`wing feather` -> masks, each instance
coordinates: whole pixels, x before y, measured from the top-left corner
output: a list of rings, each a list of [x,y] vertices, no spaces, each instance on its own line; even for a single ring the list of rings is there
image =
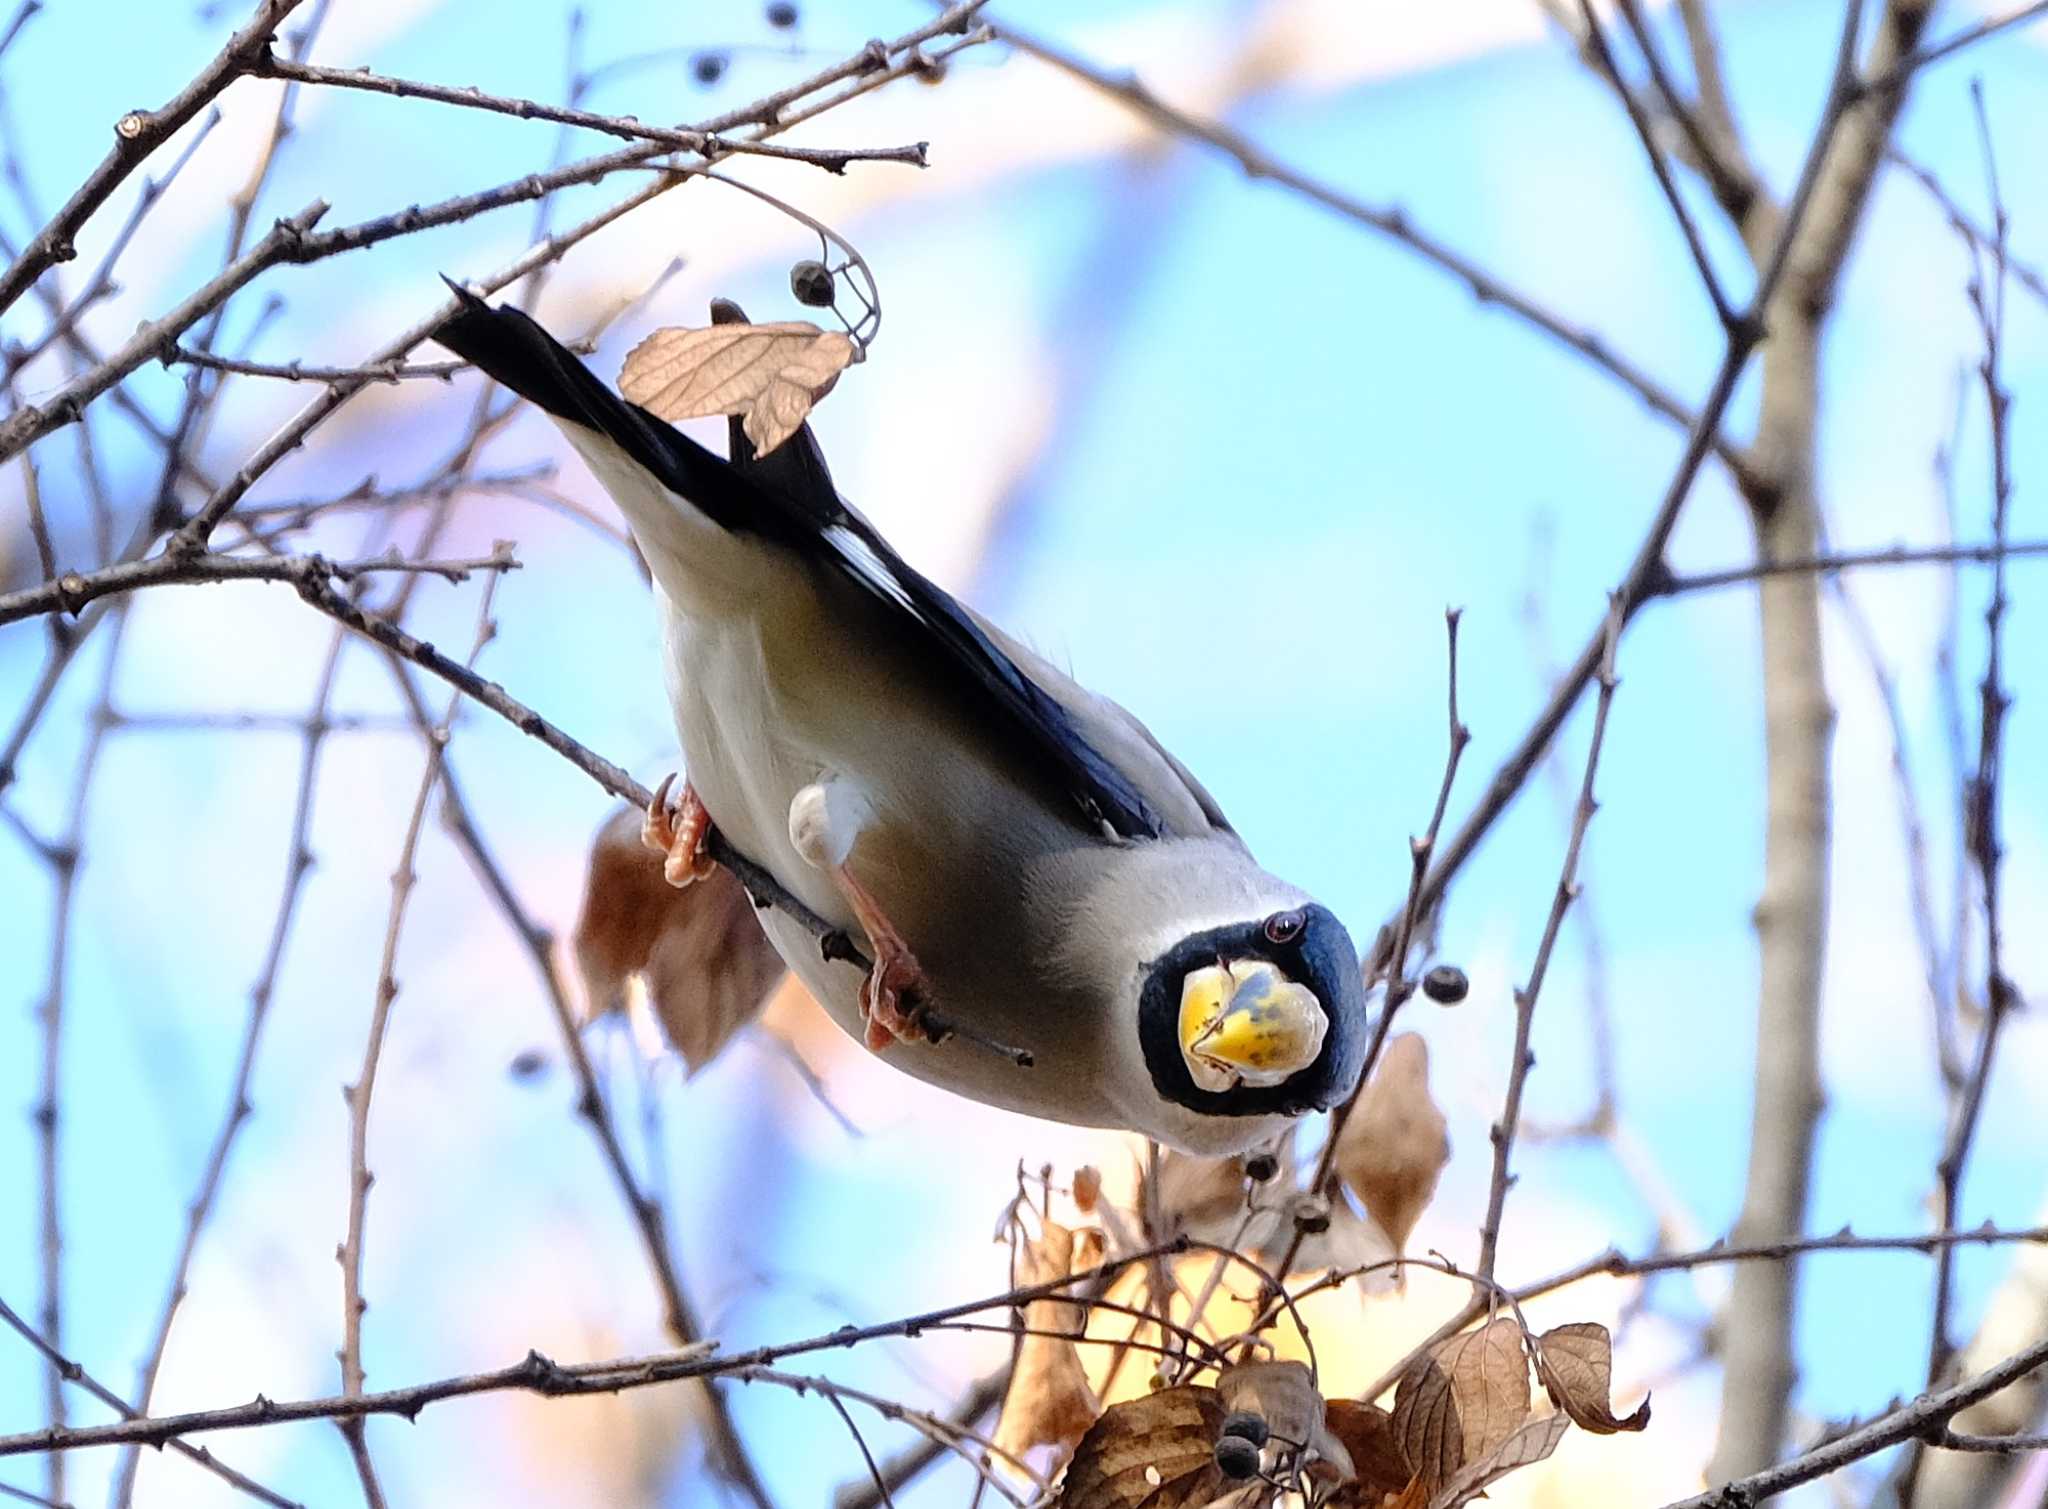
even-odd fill
[[[808,425],[767,458],[736,450],[736,462],[721,458],[669,424],[613,392],[589,368],[519,309],[492,306],[452,282],[460,308],[437,332],[434,339],[556,418],[594,430],[612,440],[661,484],[729,531],[760,536],[828,566],[884,603],[995,723],[1016,733],[1023,751],[1071,795],[1085,818],[1124,838],[1157,838],[1165,829],[1159,813],[1124,768],[1089,736],[1105,727],[1039,683],[958,601],[904,562],[872,526],[838,497]]]

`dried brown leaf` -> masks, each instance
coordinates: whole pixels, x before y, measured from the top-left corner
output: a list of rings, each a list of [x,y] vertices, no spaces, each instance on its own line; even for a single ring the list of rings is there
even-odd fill
[[[1017,1456],[1040,1444],[1070,1451],[1095,1422],[1102,1411],[1072,1336],[1084,1333],[1087,1315],[1080,1303],[1062,1295],[1037,1298],[1025,1308],[1026,1327],[994,1440],[999,1449]],[[1023,1246],[1017,1275],[1020,1285],[1043,1284],[1098,1265],[1102,1254],[1101,1233],[1090,1230],[1077,1234],[1056,1222],[1046,1221],[1040,1238]]]
[[[1354,1468],[1344,1444],[1326,1428],[1324,1401],[1307,1366],[1300,1361],[1280,1360],[1242,1363],[1222,1370],[1216,1383],[1227,1413],[1249,1411],[1262,1416],[1275,1440],[1309,1448],[1315,1458],[1333,1465],[1341,1476],[1349,1476]]]
[[[1650,1418],[1650,1404],[1647,1397],[1629,1417],[1616,1418],[1611,1405],[1612,1343],[1607,1327],[1592,1321],[1559,1326],[1537,1337],[1537,1373],[1553,1402],[1583,1429],[1599,1434],[1645,1430]]]
[[[639,840],[642,813],[625,807],[605,822],[592,843],[582,906],[572,940],[591,1016],[624,1010],[627,980],[643,977],[651,1006],[667,1040],[693,1074],[711,1060],[738,1029],[755,1018],[785,972],[741,884],[722,868],[680,891],[664,881],[662,859]]]
[[[1464,1462],[1468,1464],[1491,1452],[1529,1416],[1531,1394],[1522,1327],[1512,1317],[1502,1316],[1477,1329],[1449,1339],[1437,1348],[1437,1358],[1449,1373],[1464,1444]]]
[[[1099,1169],[1091,1165],[1084,1165],[1076,1169],[1072,1182],[1072,1195],[1076,1208],[1084,1215],[1093,1212],[1100,1198],[1101,1190],[1101,1175]]]
[[[1522,1328],[1513,1318],[1504,1315],[1479,1328],[1445,1340],[1410,1368],[1399,1381],[1392,1419],[1396,1440],[1432,1496],[1467,1466],[1486,1457],[1519,1429],[1529,1415],[1530,1391]]]
[[[1417,1479],[1394,1431],[1392,1416],[1384,1409],[1360,1401],[1339,1399],[1327,1402],[1325,1412],[1327,1429],[1344,1445],[1352,1466],[1352,1479],[1324,1501],[1328,1509],[1379,1509],[1389,1496],[1403,1495]]]
[[[654,332],[631,351],[620,372],[620,391],[662,418],[672,420],[719,414],[744,416],[744,432],[759,454],[770,453],[798,429],[855,355],[855,344],[843,333],[825,331],[808,322],[780,322],[758,325],[734,322],[703,328],[672,327]]]
[[[1215,1446],[1226,1411],[1217,1390],[1190,1385],[1163,1390],[1110,1406],[1081,1439],[1067,1472],[1059,1503],[1060,1509],[1188,1509],[1209,1504],[1232,1486],[1215,1462]]]
[[[1480,1495],[1486,1487],[1513,1471],[1549,1457],[1568,1428],[1569,1418],[1559,1410],[1528,1418],[1484,1456],[1468,1464],[1440,1488],[1429,1501],[1429,1509],[1453,1509]]]
[[[1418,1034],[1404,1033],[1391,1039],[1379,1064],[1342,1131],[1335,1156],[1335,1169],[1399,1252],[1431,1199],[1450,1153],[1446,1119],[1431,1097],[1428,1084],[1428,1053],[1425,1041]]]

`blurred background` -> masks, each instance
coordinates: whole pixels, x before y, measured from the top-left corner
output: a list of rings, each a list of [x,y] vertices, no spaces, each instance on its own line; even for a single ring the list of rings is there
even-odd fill
[[[1685,439],[1605,373],[1386,238],[1145,122],[1055,67],[993,42],[837,109],[790,139],[819,147],[930,142],[930,167],[739,162],[729,169],[838,230],[875,270],[885,310],[876,343],[815,416],[840,486],[916,565],[1133,710],[1204,780],[1260,856],[1370,934],[1398,906],[1444,763],[1445,606],[1462,606],[1458,696],[1474,737],[1451,807],[1462,815],[1600,618]],[[247,1102],[154,1389],[154,1412],[336,1392],[350,1113],[423,745],[384,657],[274,584],[152,590],[83,644],[40,705],[50,643],[36,621],[0,627],[0,737],[31,721],[0,799],[0,1300],[33,1317],[41,1285],[41,1008],[59,990],[63,1351],[120,1391],[148,1353],[242,1054],[254,985],[269,985]],[[1606,1249],[1701,1246],[1731,1229],[1742,1200],[1752,1087],[1764,785],[1754,586],[1651,604],[1625,637],[1583,882],[1542,998],[1500,1276],[1530,1281]],[[1300,172],[1391,207],[1697,405],[1721,356],[1722,332],[1626,115],[1533,2],[997,3],[992,13],[1234,128]],[[565,1362],[661,1349],[662,1309],[634,1223],[585,1125],[542,977],[435,806],[420,841],[370,1130],[363,1353],[371,1389],[506,1365],[534,1347]],[[1003,1290],[1009,1258],[989,1237],[1025,1166],[1094,1164],[1127,1192],[1141,1146],[975,1107],[896,1074],[790,995],[690,1077],[645,1020],[597,1022],[584,1034],[633,1168],[665,1205],[675,1262],[707,1332],[736,1349]],[[1947,1114],[1895,791],[1895,746],[1919,798],[1935,918],[1969,907],[1939,647],[1950,631],[1966,700],[1985,661],[1983,569],[1855,572],[1823,607],[1836,817],[1823,1009],[1825,1102],[1809,1229],[1926,1230]],[[461,485],[389,497],[446,475],[480,391],[469,377],[368,388],[256,486],[243,513],[366,491],[289,538],[344,559],[420,543],[458,559],[516,541],[480,671],[649,785],[675,764],[652,610],[614,510],[548,424],[524,408],[490,433]],[[1991,492],[1967,245],[1909,172],[1884,168],[1840,288],[1824,358],[1818,484],[1835,550],[1988,538]],[[914,3],[801,0],[792,26],[756,7],[333,0],[309,58],[550,101],[652,120],[702,121],[930,18]],[[1413,1004],[1454,1155],[1409,1248],[1471,1260],[1522,981],[1550,906],[1588,731],[1588,707],[1452,889],[1434,949],[1472,977],[1463,1005]],[[700,1396],[662,1387],[578,1402],[494,1394],[367,1427],[391,1503],[703,1506],[741,1500],[705,1469]],[[238,6],[48,0],[3,55],[6,238],[18,249],[99,158],[121,111],[169,98],[246,18]],[[539,289],[535,313],[565,338],[605,325],[591,363],[608,378],[637,339],[734,297],[758,320],[801,318],[786,272],[818,239],[768,204],[697,181],[576,245]],[[1714,1438],[1725,1270],[1575,1287],[1531,1315],[1618,1326],[1617,1397],[1655,1387],[1657,1420],[1645,1437],[1581,1438],[1494,1492],[1508,1503],[1656,1503],[1695,1490]],[[424,101],[306,89],[263,184],[255,226],[323,197],[342,224],[512,179],[612,142]],[[220,351],[346,367],[438,306],[441,275],[480,278],[625,192],[612,180],[262,278],[227,306]],[[2048,254],[2048,25],[2005,33],[1918,77],[1895,144],[1990,224],[1970,84],[1981,79],[2017,258]],[[456,718],[448,769],[522,907],[558,939],[574,924],[591,835],[616,805],[581,771],[474,707]],[[1801,1268],[1795,1438],[1924,1386],[1932,1264],[1920,1254],[1840,1252]],[[110,348],[218,269],[231,196],[267,148],[281,84],[240,80],[79,328]],[[2009,566],[2003,887],[2008,976],[2038,998],[2048,977],[2047,565]],[[1842,16],[1835,0],[1728,0],[1716,7],[1729,89],[1764,176],[1786,193],[1814,129]],[[2024,1011],[2005,1024],[1957,1225],[2043,1221],[2048,1029]],[[731,1413],[777,1503],[815,1505],[865,1475],[855,1445],[820,1401],[758,1385],[731,1390]],[[2048,535],[2043,301],[2015,284],[2004,328],[2016,540]],[[1321,1340],[1326,1374],[1361,1386],[1464,1300],[1464,1286],[1425,1272],[1397,1296],[1338,1295]],[[842,1382],[943,1411],[1010,1350],[989,1334],[872,1345],[816,1364]],[[223,1460],[308,1505],[358,1497],[342,1436],[309,1424],[208,1438]],[[235,376],[189,454],[222,479],[318,389]],[[1670,548],[1681,573],[1745,563],[1751,534],[1727,472],[1709,461]],[[162,452],[127,413],[101,404],[91,439],[122,539],[159,491]],[[97,563],[89,467],[64,431],[33,453],[60,565]],[[408,628],[459,656],[474,638],[481,584],[419,579],[406,603]],[[0,1432],[44,1422],[45,1362],[0,1333]],[[0,478],[0,589],[41,581],[18,465]],[[212,1505],[238,1496],[186,1459],[145,1454],[136,1502]],[[2017,1261],[2007,1245],[1960,1254],[1954,1333],[1970,1338]],[[313,860],[284,924],[310,708],[331,674],[304,835]],[[162,428],[178,414],[188,372],[147,365],[125,391]],[[81,236],[73,293],[118,231],[139,174]],[[64,1497],[106,1499],[120,1453],[72,1453]],[[1251,688],[1288,737],[1249,743],[1219,705]],[[973,1479],[956,1465],[920,1477],[901,1504],[965,1503]],[[45,398],[67,376],[57,349],[15,374],[16,402]],[[24,298],[0,329],[27,346],[49,311]],[[1873,1495],[1884,1459],[1805,1500]],[[42,1492],[42,1461],[14,1457],[0,1484]],[[1542,1135],[1578,1125],[1612,1092],[1608,1135]],[[81,856],[69,879],[38,850],[69,835]],[[1735,239],[1703,216],[1710,253],[1739,268]],[[1900,747],[1870,660],[1894,680]],[[862,1422],[879,1455],[912,1437]],[[1753,375],[1727,427],[1753,427]],[[1935,460],[1952,454],[1953,527]]]

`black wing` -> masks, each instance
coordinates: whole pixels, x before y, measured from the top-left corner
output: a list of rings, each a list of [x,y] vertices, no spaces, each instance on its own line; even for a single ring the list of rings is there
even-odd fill
[[[1082,735],[1065,708],[996,645],[949,594],[906,564],[877,532],[839,499],[808,426],[767,458],[754,458],[748,446],[737,464],[721,458],[669,424],[613,392],[587,366],[520,310],[488,304],[451,281],[460,307],[433,338],[507,387],[556,417],[603,433],[666,487],[727,530],[766,538],[842,574],[901,615],[907,632],[920,638],[999,727],[1008,727],[1039,766],[1071,795],[1086,818],[1126,838],[1158,838],[1161,820],[1127,777]]]

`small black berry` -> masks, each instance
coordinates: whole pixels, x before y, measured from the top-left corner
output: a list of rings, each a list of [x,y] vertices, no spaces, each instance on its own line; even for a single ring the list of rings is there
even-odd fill
[[[1469,981],[1463,970],[1448,964],[1433,967],[1423,976],[1422,989],[1427,998],[1441,1005],[1453,1005],[1463,1000],[1469,992]]]
[[[789,279],[791,291],[796,299],[807,306],[822,308],[832,306],[836,299],[836,283],[830,270],[817,259],[805,259],[797,262],[790,268]]]
[[[718,82],[726,70],[727,60],[724,54],[716,52],[701,52],[693,57],[691,64],[693,74],[698,83],[709,86]]]
[[[1254,1183],[1264,1183],[1270,1181],[1278,1173],[1278,1161],[1272,1153],[1255,1153],[1244,1160],[1243,1169],[1245,1176]]]
[[[1214,1455],[1217,1466],[1226,1477],[1239,1481],[1251,1478],[1258,1472],[1260,1463],[1260,1449],[1249,1441],[1237,1436],[1225,1436],[1216,1443]]]
[[[798,23],[799,15],[797,6],[787,0],[776,0],[766,6],[765,19],[769,25],[778,29],[791,29]]]
[[[1269,1438],[1268,1424],[1262,1416],[1252,1411],[1243,1410],[1230,1413],[1223,1422],[1219,1434],[1225,1438],[1239,1438],[1249,1441],[1255,1446],[1263,1446]]]

